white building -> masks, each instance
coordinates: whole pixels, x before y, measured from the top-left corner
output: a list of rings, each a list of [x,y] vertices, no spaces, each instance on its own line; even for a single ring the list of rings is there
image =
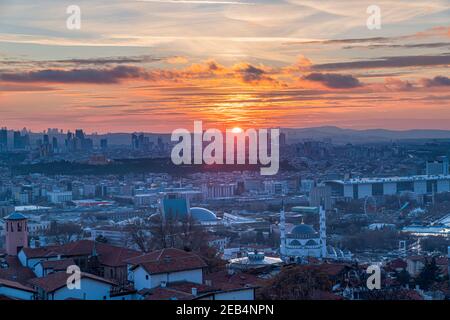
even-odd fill
[[[336,180],[326,181],[325,184],[331,187],[331,197],[345,199],[363,199],[368,197],[400,194],[403,192],[412,192],[418,195],[432,194],[433,192],[437,193],[450,192],[450,175],[421,175],[417,176],[398,177],[376,178],[364,178],[344,180]]]
[[[206,266],[205,262],[199,257],[192,253],[177,249],[171,248],[152,252],[127,260],[129,273],[129,281],[133,282],[136,290],[147,289],[153,288],[173,282],[184,281],[201,284],[203,281],[203,270]]]
[[[48,198],[49,202],[56,204],[64,203],[67,202],[72,201],[72,191],[52,191],[47,193]]]
[[[339,249],[327,246],[326,237],[326,216],[324,208],[319,206],[319,222],[320,228],[318,233],[313,227],[313,226],[302,223],[293,227],[289,233],[286,233],[286,231],[284,207],[280,214],[280,256],[284,261],[295,262],[301,262],[306,258],[311,257],[321,259],[348,260],[352,258],[351,253],[347,251],[345,252]]]
[[[80,273],[80,284],[79,289],[70,289],[67,284],[67,280],[72,275],[65,272],[55,272],[57,273],[52,273],[47,276],[33,279],[28,282],[36,289],[38,299],[49,300],[64,300],[69,299],[92,300],[109,300],[111,292],[116,285],[114,282],[101,277],[86,273]]]
[[[321,258],[327,258],[326,235],[325,225],[326,221],[325,212],[321,207],[319,211],[320,217],[320,233],[316,232],[312,226],[303,223],[294,227],[290,233],[286,234],[284,206],[280,214],[280,235],[281,239],[280,250],[280,254],[283,260],[288,261],[300,261],[304,258],[310,257]]]
[[[225,276],[218,274],[209,274],[209,279],[204,278],[204,270],[207,266],[205,262],[198,256],[194,253],[172,248],[152,252],[128,260],[129,268],[129,280],[134,283],[134,287],[144,300],[162,300],[185,299],[192,300],[196,299],[203,300],[254,300],[255,294],[255,287],[251,285],[246,285],[238,282],[244,281],[240,275],[235,275],[236,281],[230,281],[232,276]]]
[[[203,184],[201,190],[203,194],[204,199],[229,198],[232,197],[236,194],[235,193],[237,188],[237,184],[235,183],[224,183],[220,184],[216,183],[206,183],[208,184]]]

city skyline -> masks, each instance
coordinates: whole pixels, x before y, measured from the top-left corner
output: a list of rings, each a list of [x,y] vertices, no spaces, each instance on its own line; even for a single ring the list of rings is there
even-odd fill
[[[77,1],[81,11],[81,30],[66,29],[68,1],[44,1],[38,4],[27,1],[2,2],[0,9],[0,110],[3,126],[41,131],[49,127],[82,128],[89,132],[131,132],[138,131],[168,133],[177,128],[189,127],[194,120],[201,120],[209,126],[222,128],[275,127],[297,128],[329,126],[357,129],[381,128],[398,130],[415,129],[450,129],[448,66],[450,62],[449,47],[450,27],[448,23],[449,6],[447,1],[378,1],[381,10],[381,29],[369,30],[366,25],[368,1],[320,2],[301,0],[277,1],[114,1],[90,3],[86,1]]]

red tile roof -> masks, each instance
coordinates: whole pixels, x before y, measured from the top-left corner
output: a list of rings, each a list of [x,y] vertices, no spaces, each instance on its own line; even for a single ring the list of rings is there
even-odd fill
[[[58,248],[58,246],[45,246],[47,247],[31,248],[23,248],[22,250],[25,254],[28,259],[39,258],[43,258],[50,257],[54,256],[54,257],[58,256],[59,253],[54,250]]]
[[[403,260],[401,259],[397,259],[393,260],[388,264],[390,268],[395,269],[403,269],[407,267],[407,263]]]
[[[142,254],[138,251],[97,242],[90,240],[81,240],[79,241],[72,242],[59,246],[55,246],[35,248],[24,248],[23,250],[28,258],[39,258],[43,257],[56,256],[60,255],[64,257],[87,256],[91,255],[94,249],[94,244],[101,264],[113,267],[126,266],[125,260]]]
[[[43,268],[46,269],[51,269],[55,271],[63,271],[67,270],[68,267],[72,265],[75,265],[75,263],[73,259],[63,259],[61,260],[50,260],[42,261],[41,263]]]
[[[140,256],[129,259],[126,262],[134,266],[134,268],[141,266],[150,274],[155,274],[187,270],[200,269],[207,267],[206,263],[197,254],[173,248],[169,248],[156,251]]]
[[[154,289],[143,299],[146,300],[191,300],[195,297],[191,294],[185,293],[186,292],[181,292],[168,288],[163,288],[159,287]]]
[[[36,277],[33,271],[29,268],[22,266],[19,260],[16,256],[7,256],[5,259],[8,266],[7,268],[0,268],[0,279],[4,279],[18,282],[23,284],[27,284],[28,280]]]
[[[7,287],[16,289],[29,292],[33,292],[34,294],[35,290],[32,287],[26,286],[18,282],[4,279],[0,279],[0,287]]]
[[[71,275],[65,272],[57,272],[49,275],[45,277],[30,279],[29,283],[34,286],[42,289],[47,293],[55,291],[67,285],[67,280]],[[109,284],[113,286],[117,284],[110,280],[92,274],[81,272],[81,278],[87,278],[92,280]]]
[[[158,287],[153,289],[147,290],[143,293],[145,296],[144,300],[169,300],[173,299],[180,300],[191,300],[203,295],[214,292],[219,291],[217,288],[210,286],[184,281],[180,281],[182,282],[177,282],[168,284],[167,287]],[[197,295],[192,295],[192,290],[193,288],[197,289]]]
[[[231,290],[236,290],[241,289],[247,287],[257,287],[261,284],[263,280],[259,278],[255,275],[247,273],[241,273],[229,274],[226,270],[213,273],[206,274],[204,278],[207,280],[211,281],[211,285],[216,288],[224,291]]]

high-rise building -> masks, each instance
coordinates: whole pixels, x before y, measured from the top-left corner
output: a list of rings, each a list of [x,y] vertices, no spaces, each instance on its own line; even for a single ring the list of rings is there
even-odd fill
[[[108,140],[105,138],[100,140],[100,145],[101,149],[107,149],[108,147]]]
[[[49,135],[48,134],[44,134],[43,139],[43,143],[45,144],[49,144],[50,140],[49,139]]]
[[[21,147],[21,135],[20,131],[14,131],[13,136],[13,145],[14,149],[20,149]]]
[[[441,156],[436,159],[436,161],[427,161],[426,166],[426,174],[429,175],[449,175],[449,160],[447,156]]]
[[[84,140],[85,136],[83,130],[81,129],[76,129],[75,133],[75,137],[81,140]]]
[[[13,136],[13,148],[16,149],[26,149],[28,146],[29,148],[30,140],[29,135],[25,130],[23,134],[19,131],[14,131]]]
[[[8,144],[8,140],[7,129],[8,128],[4,127],[0,129],[0,151],[4,151],[7,150]]]
[[[53,137],[52,140],[52,147],[55,152],[58,148],[58,141],[56,137]]]

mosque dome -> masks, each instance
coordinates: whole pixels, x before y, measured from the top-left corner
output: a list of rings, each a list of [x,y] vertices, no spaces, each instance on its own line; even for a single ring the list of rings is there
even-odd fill
[[[190,213],[193,219],[200,222],[204,222],[215,221],[217,220],[217,216],[210,210],[204,208],[198,207],[194,207],[190,208]]]
[[[306,238],[310,237],[314,237],[318,234],[317,233],[311,225],[304,224],[300,224],[300,225],[295,226],[290,233],[290,235],[297,237]]]

